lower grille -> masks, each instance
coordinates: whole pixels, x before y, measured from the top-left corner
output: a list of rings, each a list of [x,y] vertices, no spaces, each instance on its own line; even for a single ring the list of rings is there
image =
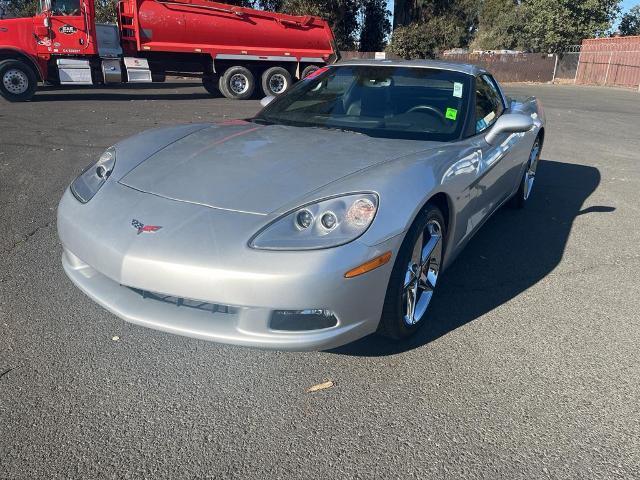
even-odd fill
[[[175,296],[160,294],[144,290],[131,287],[126,287],[146,299],[153,301],[157,301],[173,305],[177,307],[182,307],[195,309],[212,313],[235,314],[239,311],[236,307],[199,301]]]

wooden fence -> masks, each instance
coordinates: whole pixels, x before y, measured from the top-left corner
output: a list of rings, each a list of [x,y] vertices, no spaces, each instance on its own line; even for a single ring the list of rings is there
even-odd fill
[[[640,36],[633,37],[620,37],[589,39],[583,41],[576,78],[576,84],[587,84],[632,87],[640,87]]]

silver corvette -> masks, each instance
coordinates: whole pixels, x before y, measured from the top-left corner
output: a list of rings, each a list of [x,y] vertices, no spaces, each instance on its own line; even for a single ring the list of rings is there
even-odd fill
[[[330,349],[375,332],[396,340],[406,338],[429,320],[428,308],[440,275],[489,216],[505,203],[522,208],[531,193],[544,136],[544,116],[540,102],[533,98],[520,101],[509,99],[489,73],[474,66],[435,62],[353,61],[319,69],[281,97],[263,99],[263,110],[252,119],[215,124],[192,124],[147,131],[111,147],[70,185],[58,207],[58,231],[64,250],[62,261],[68,277],[88,296],[124,320],[168,332],[227,343],[289,350]]]

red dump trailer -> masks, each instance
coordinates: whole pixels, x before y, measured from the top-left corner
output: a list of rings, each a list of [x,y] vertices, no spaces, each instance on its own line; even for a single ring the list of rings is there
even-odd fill
[[[32,98],[40,81],[55,85],[92,85],[164,81],[168,74],[200,77],[208,92],[236,99],[250,98],[257,92],[266,95],[280,95],[297,80],[323,65],[336,61],[339,55],[331,29],[323,19],[311,16],[294,16],[238,7],[206,0],[121,0],[118,4],[118,25],[96,24],[94,0],[40,0],[40,8],[35,17],[0,19],[0,94],[9,101],[25,101]]]

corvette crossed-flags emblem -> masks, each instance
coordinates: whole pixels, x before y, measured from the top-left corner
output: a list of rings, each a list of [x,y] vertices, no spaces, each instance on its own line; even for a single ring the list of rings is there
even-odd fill
[[[154,233],[161,229],[162,228],[161,226],[151,225],[145,225],[141,222],[135,219],[134,218],[131,222],[132,227],[136,229],[139,236],[142,233]]]

